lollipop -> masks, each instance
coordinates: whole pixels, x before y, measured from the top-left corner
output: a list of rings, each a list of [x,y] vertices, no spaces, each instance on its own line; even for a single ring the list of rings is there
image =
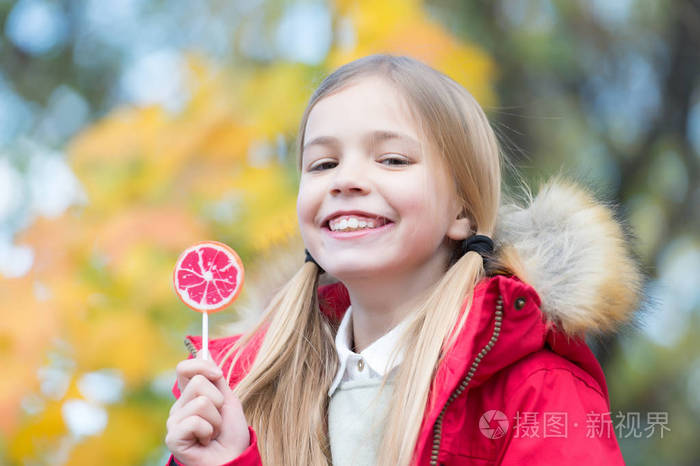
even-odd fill
[[[239,295],[244,279],[244,268],[241,260],[233,249],[222,243],[214,241],[202,241],[188,248],[181,254],[176,263],[173,274],[174,289],[181,300],[189,307],[194,310],[202,313],[203,358],[208,360],[208,314],[220,311],[235,300]]]

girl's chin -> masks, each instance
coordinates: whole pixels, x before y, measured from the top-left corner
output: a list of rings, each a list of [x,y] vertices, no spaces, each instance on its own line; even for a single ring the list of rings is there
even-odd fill
[[[376,279],[384,275],[392,269],[391,265],[387,263],[381,263],[358,262],[350,264],[334,264],[328,267],[326,272],[342,281],[373,278]]]

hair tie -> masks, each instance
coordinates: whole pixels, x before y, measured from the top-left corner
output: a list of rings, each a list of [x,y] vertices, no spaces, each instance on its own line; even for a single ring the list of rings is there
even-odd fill
[[[324,273],[325,271],[314,259],[309,252],[308,249],[305,249],[305,255],[306,253],[305,262],[312,262],[319,268],[320,272],[320,273]]]
[[[492,239],[488,236],[476,234],[466,239],[462,242],[463,254],[465,254],[470,251],[474,251],[481,255],[485,266],[489,257],[493,253],[494,245]]]

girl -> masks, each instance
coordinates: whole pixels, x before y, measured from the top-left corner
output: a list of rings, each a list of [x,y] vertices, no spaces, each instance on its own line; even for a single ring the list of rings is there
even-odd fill
[[[258,325],[248,333],[212,341],[210,351],[215,363],[194,357],[177,365],[176,401],[168,418],[166,443],[173,454],[168,464],[203,465],[456,465],[577,464],[585,459],[600,464],[623,464],[612,423],[604,374],[583,338],[588,333],[609,331],[632,316],[641,279],[621,231],[610,211],[577,186],[555,179],[521,207],[501,202],[501,153],[488,119],[471,95],[449,77],[411,58],[375,54],[346,64],[327,77],[313,95],[302,117],[298,141],[300,179],[297,208],[300,229],[308,260],[270,303]],[[200,338],[188,337],[193,356],[200,347]],[[335,282],[319,287],[320,274],[334,276]]]

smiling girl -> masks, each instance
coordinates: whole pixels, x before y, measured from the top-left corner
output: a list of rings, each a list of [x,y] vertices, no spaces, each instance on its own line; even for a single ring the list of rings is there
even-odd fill
[[[373,54],[345,65],[327,77],[313,95],[302,117],[298,141],[300,177],[297,208],[300,231],[307,250],[306,262],[270,303],[256,327],[246,333],[210,342],[211,362],[193,357],[177,365],[176,401],[168,418],[166,443],[173,454],[168,464],[201,465],[406,465],[577,464],[584,460],[601,464],[624,464],[614,433],[610,428],[610,408],[604,375],[583,336],[612,330],[631,317],[637,303],[640,277],[621,230],[610,211],[579,186],[553,179],[521,207],[501,200],[501,152],[489,122],[474,98],[452,79],[412,58]],[[194,357],[201,340],[188,336]],[[319,275],[326,273],[332,283],[319,287]]]

